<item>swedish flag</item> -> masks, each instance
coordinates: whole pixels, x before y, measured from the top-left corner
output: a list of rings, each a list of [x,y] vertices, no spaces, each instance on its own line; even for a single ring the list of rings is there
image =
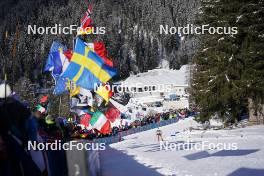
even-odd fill
[[[117,73],[115,69],[106,65],[102,58],[99,56],[88,47],[85,44],[81,39],[77,38],[76,40],[75,49],[69,65],[62,75],[64,77],[68,78],[76,83],[76,85],[85,88],[89,90],[94,89],[95,84],[105,83],[113,77]]]

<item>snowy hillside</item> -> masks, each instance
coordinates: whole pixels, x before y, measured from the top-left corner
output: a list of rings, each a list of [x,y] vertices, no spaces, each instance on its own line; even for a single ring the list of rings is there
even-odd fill
[[[210,149],[209,145],[205,145],[204,150],[187,150],[183,147],[173,148],[173,150],[165,150],[164,147],[160,151],[160,144],[157,140],[155,129],[139,133],[124,137],[124,141],[119,143],[111,144],[109,149],[101,153],[103,175],[122,175],[122,173],[127,172],[127,175],[152,175],[203,176],[216,176],[229,175],[233,176],[254,175],[264,175],[264,135],[264,126],[255,126],[230,130],[219,130],[215,131],[211,130],[206,131],[200,130],[195,130],[189,131],[189,127],[196,127],[198,124],[192,119],[185,119],[173,124],[159,128],[162,130],[164,138],[170,144],[174,143],[179,146],[183,143],[185,147],[188,145],[198,145],[203,143],[224,144],[227,150],[221,150],[220,146]],[[119,166],[114,166],[116,164]]]
[[[184,85],[188,84],[188,79],[189,65],[183,65],[179,70],[165,69],[158,69],[148,70],[148,72],[146,72],[140,73],[136,75],[132,75],[129,77],[124,81],[122,83],[127,86],[134,86],[140,83],[144,84],[144,86],[151,85],[163,84],[165,85],[169,84],[180,85]]]

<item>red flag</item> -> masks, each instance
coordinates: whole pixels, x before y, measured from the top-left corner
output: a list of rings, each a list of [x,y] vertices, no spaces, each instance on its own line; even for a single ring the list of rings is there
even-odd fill
[[[105,124],[104,124],[100,130],[100,133],[105,134],[109,134],[111,131],[111,124],[109,120],[107,120]]]
[[[46,103],[48,100],[48,94],[47,96],[43,96],[40,100],[40,103]]]
[[[94,42],[94,50],[104,61],[108,66],[113,67],[113,63],[112,59],[110,59],[107,55],[107,53],[105,45],[103,42]]]
[[[66,50],[63,54],[67,57],[67,59],[70,61],[71,60],[73,53],[71,49]]]
[[[84,28],[89,27],[91,27],[92,20],[91,19],[92,6],[90,4],[87,11],[86,11],[84,16],[83,17],[82,19],[81,17],[81,26],[80,27],[84,29]]]
[[[116,119],[116,118],[120,117],[120,111],[116,108],[114,106],[110,106],[110,109],[109,107],[105,113],[106,118],[112,122],[113,123]]]
[[[86,113],[86,114],[83,115],[80,119],[80,124],[86,126],[84,127],[88,127],[90,122],[90,120],[92,116],[91,115]]]
[[[85,13],[85,15],[81,18],[80,22],[81,20],[81,24],[79,28],[78,27],[77,35],[82,35],[91,34],[93,30],[91,17],[92,6],[90,4],[88,8],[88,9]]]

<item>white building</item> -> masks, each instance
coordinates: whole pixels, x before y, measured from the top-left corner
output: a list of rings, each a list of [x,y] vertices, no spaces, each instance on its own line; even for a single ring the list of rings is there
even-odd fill
[[[132,75],[122,82],[121,81],[121,86],[123,90],[129,93],[131,97],[131,103],[133,103],[141,105],[154,106],[162,104],[164,108],[184,108],[189,106],[188,99],[187,89],[189,85],[189,77],[190,73],[188,65],[184,65],[179,70],[165,69],[157,69],[149,70],[148,72],[140,73],[136,75]]]

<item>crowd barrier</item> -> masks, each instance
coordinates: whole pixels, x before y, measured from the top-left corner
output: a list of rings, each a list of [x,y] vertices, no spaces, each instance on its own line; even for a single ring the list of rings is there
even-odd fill
[[[120,142],[122,138],[122,137],[136,133],[145,131],[160,127],[174,123],[178,122],[179,119],[177,118],[171,118],[173,119],[164,120],[157,123],[153,123],[146,125],[135,128],[130,129],[125,131],[118,132],[118,134],[117,135],[103,138],[98,138],[94,140],[92,140],[96,143],[104,143],[108,145],[114,143]]]

